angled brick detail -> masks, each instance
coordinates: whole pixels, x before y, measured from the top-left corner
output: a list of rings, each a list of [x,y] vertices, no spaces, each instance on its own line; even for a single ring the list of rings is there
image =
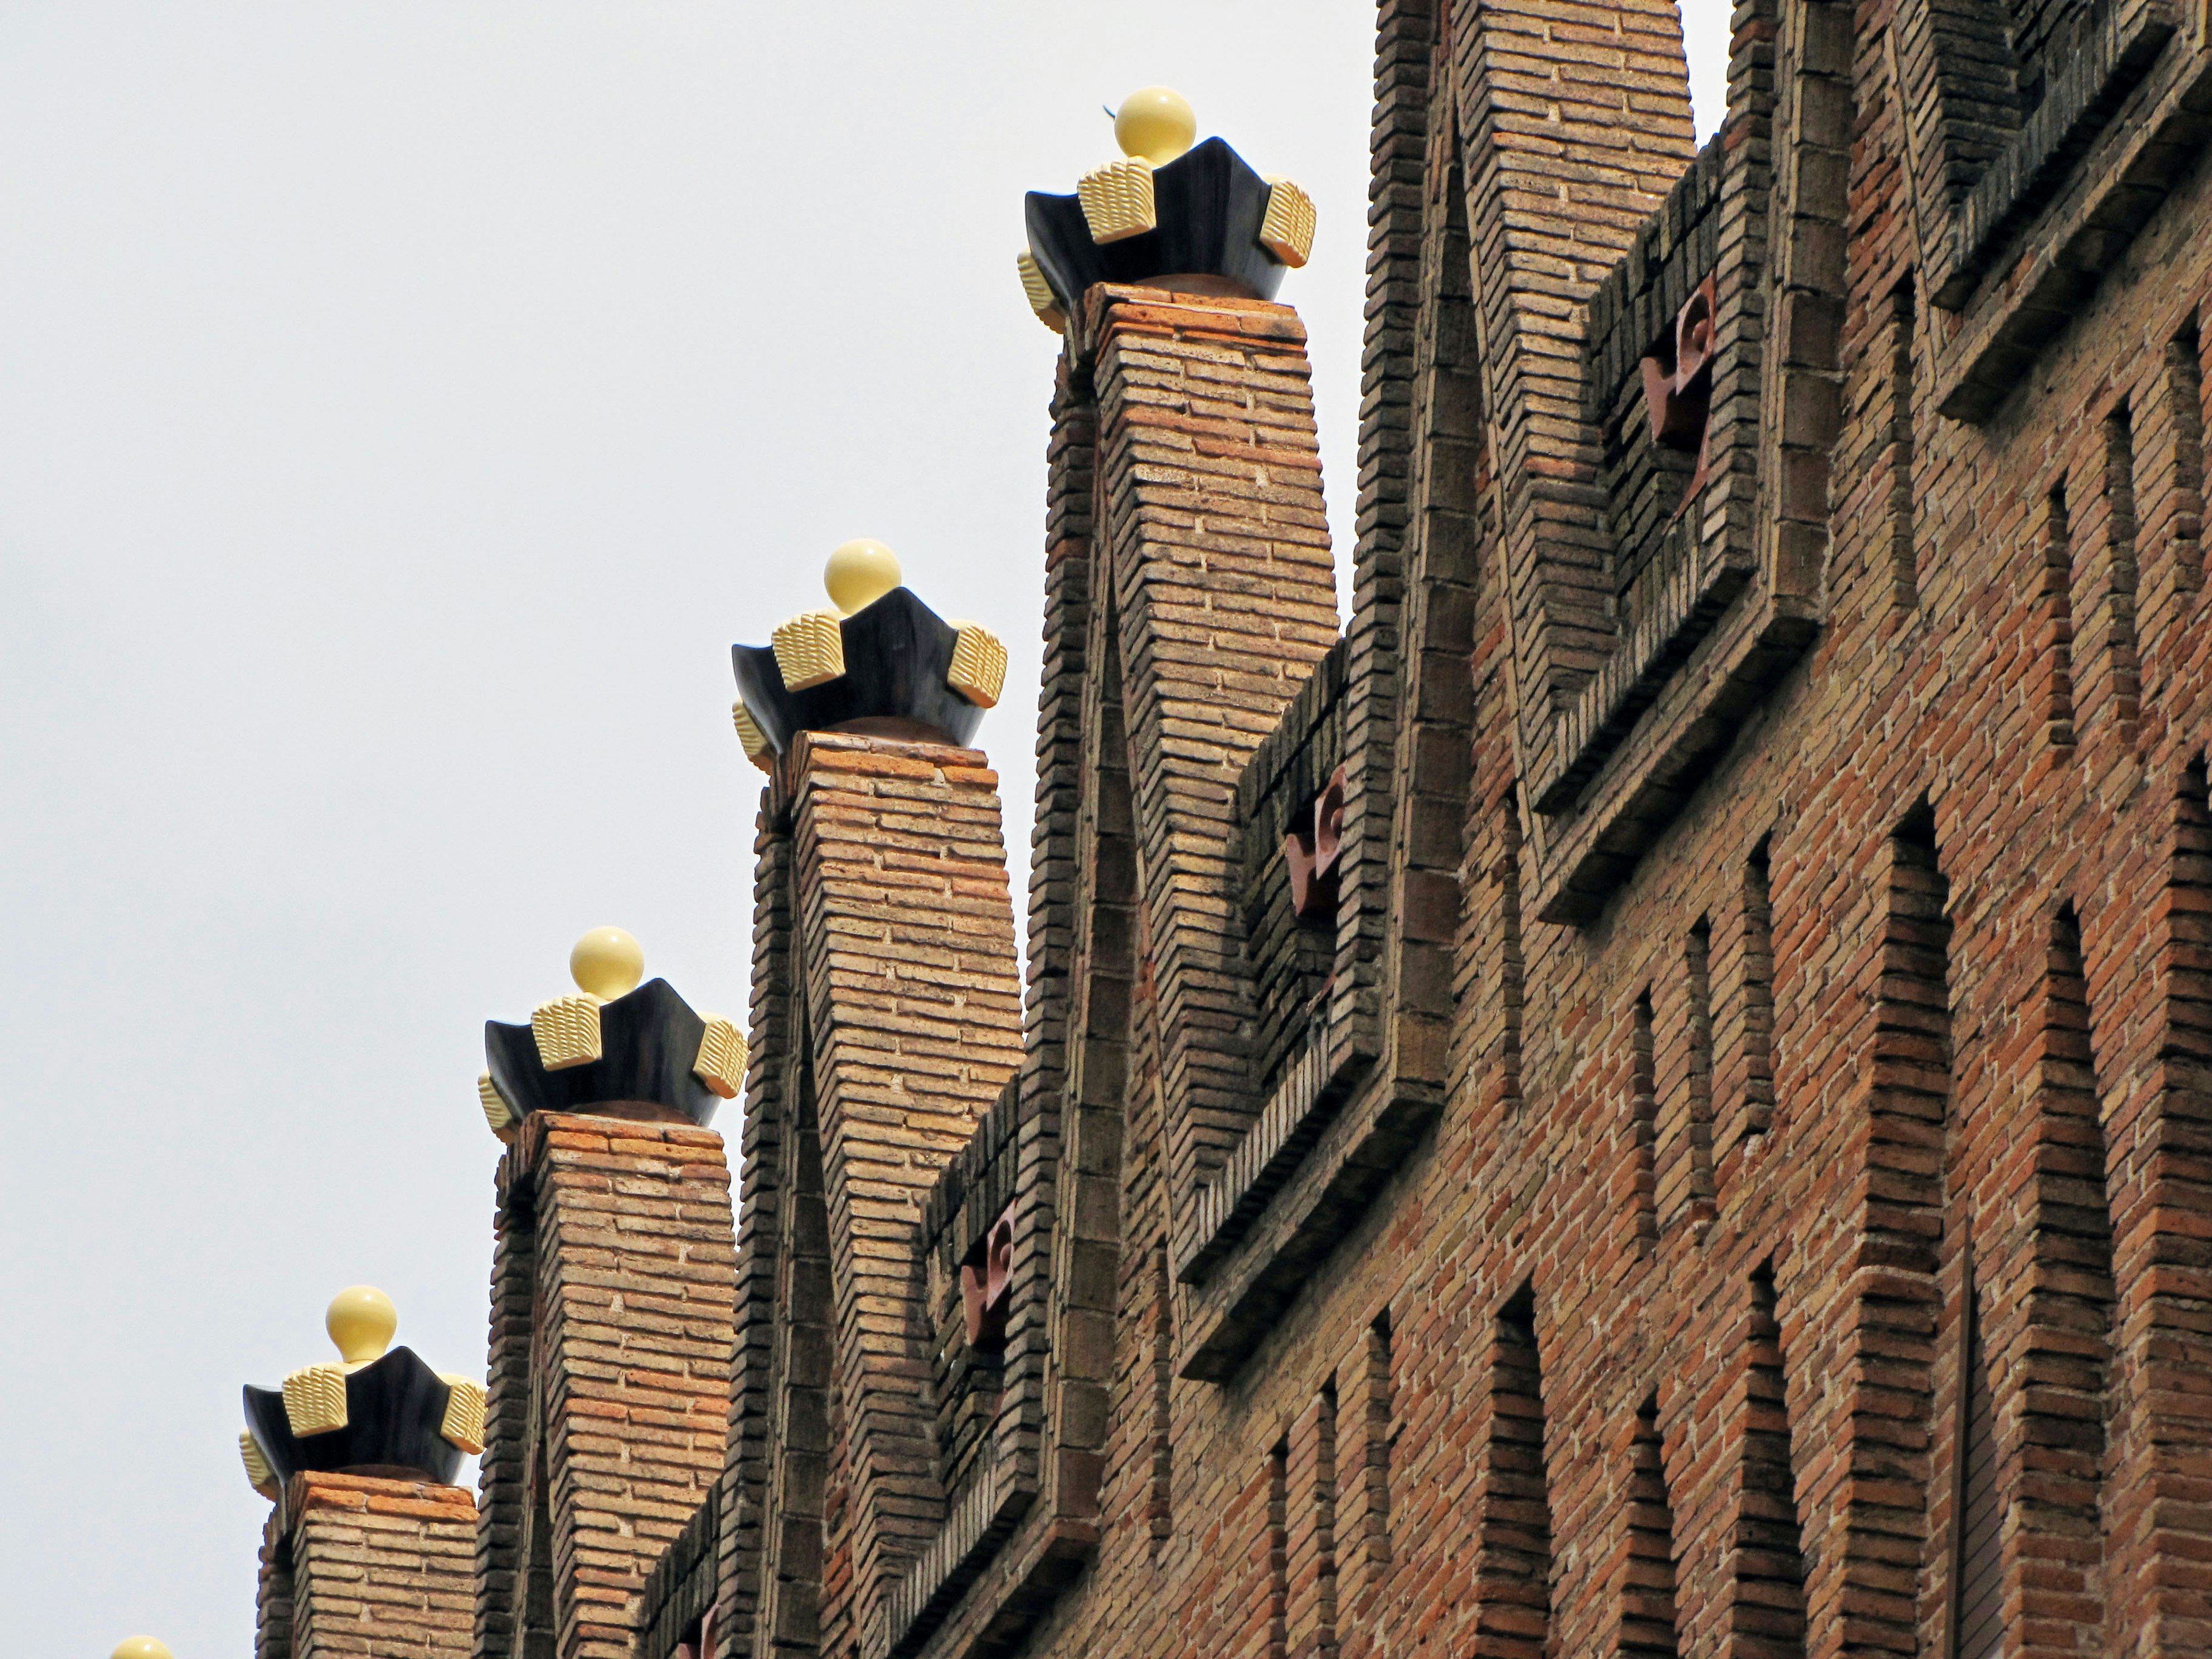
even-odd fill
[[[2110,1111],[2112,1191],[2124,1485],[2105,1521],[2118,1577],[2115,1596],[2143,1632],[2140,1653],[2164,1655],[2200,1650],[2212,1639],[2212,1601],[2200,1565],[2212,1550],[2212,1505],[2203,1476],[2212,1446],[2212,1399],[2203,1381],[2212,1370],[2212,1254],[2205,1242],[2212,1234],[2212,819],[2203,760],[2193,759],[2167,787],[2171,813],[2165,887],[2152,906],[2157,1050],[2149,1066]]]
[[[1668,0],[1507,0],[1453,9],[1458,119],[1469,159],[1466,178],[1487,411],[1504,511],[1505,574],[1510,591],[1524,773],[1547,776],[1556,717],[1612,651],[1616,629],[1606,602],[1608,552],[1595,438],[1583,413],[1583,303],[1631,244],[1694,154],[1678,9]]]
[[[1382,1041],[1394,805],[1408,550],[1419,538],[1416,474],[1430,456],[1417,437],[1425,400],[1434,413],[1434,383],[1423,384],[1424,354],[1432,363],[1438,307],[1431,296],[1451,289],[1435,262],[1437,155],[1453,130],[1447,106],[1437,121],[1436,88],[1449,78],[1437,43],[1437,0],[1389,0],[1378,9],[1375,119],[1370,134],[1368,293],[1363,351],[1357,528],[1346,643],[1346,804],[1328,1038],[1331,1070],[1376,1055]],[[1465,255],[1463,225],[1458,251],[1462,298]]]
[[[1083,703],[1089,678],[1097,415],[1086,380],[1080,385],[1065,353],[1057,368],[1048,441],[1043,647],[1036,744],[1036,783],[1031,836],[1030,883],[1028,898],[1024,1087],[1035,1090],[1058,1078],[1066,1063],[1069,981],[1078,918],[1077,812],[1086,744]]]
[[[785,791],[775,786],[763,791],[757,830],[752,1000],[737,1237],[737,1299],[726,1461],[722,1484],[719,1601],[723,1654],[764,1652],[792,1641],[810,1651],[816,1631],[822,1555],[821,1515],[827,1453],[827,1238],[821,1198],[819,1157],[799,990],[789,801]]]
[[[1246,1066],[1251,1015],[1234,886],[1236,787],[1245,764],[1336,635],[1334,591],[1302,325],[1284,306],[1101,286],[1089,299],[1083,339],[1093,358],[1098,413],[1098,509],[1117,621],[1132,758],[1139,867],[1160,998],[1179,1256],[1193,1249],[1200,1219],[1194,1189],[1232,1148],[1257,1109]]]
[[[1866,1129],[1857,1141],[1853,1200],[1862,1207],[1858,1244],[1843,1290],[1847,1323],[1839,1379],[1849,1413],[1834,1447],[1833,1547],[1823,1550],[1808,1586],[1808,1625],[1814,1658],[1872,1651],[1912,1652],[1922,1595],[1927,1590],[1935,1474],[1936,1398],[1948,1117],[1953,1087],[1947,882],[1938,866],[1931,819],[1923,807],[1888,840],[1887,863],[1876,871],[1880,897],[1874,1027],[1861,1103]]]
[[[818,732],[806,734],[790,758],[799,969],[817,1105],[836,1333],[836,1368],[851,1464],[851,1575],[846,1617],[872,1659],[892,1642],[888,1594],[945,1518],[928,1387],[932,1345],[920,1237],[924,1203],[941,1169],[961,1148],[1021,1060],[1021,1010],[995,775],[976,750]]]
[[[478,1470],[483,1515],[477,1547],[474,1659],[549,1659],[551,1641],[550,1591],[538,1619],[531,1619],[525,1544],[531,1504],[530,1460],[536,1436],[532,1361],[536,1295],[538,1240],[535,1212],[526,1195],[502,1192],[496,1209],[490,1291],[485,1443]],[[523,1626],[536,1626],[526,1641]]]
[[[773,790],[763,790],[752,849],[752,1010],[737,1220],[737,1342],[730,1353],[730,1429],[721,1483],[721,1559],[717,1569],[723,1648],[735,1655],[750,1650],[763,1596],[763,1573],[774,1573],[768,1506],[782,1503],[769,1480],[779,1370],[779,1288],[785,1284],[794,1206],[801,1201],[794,1157],[796,1018],[790,817]]]

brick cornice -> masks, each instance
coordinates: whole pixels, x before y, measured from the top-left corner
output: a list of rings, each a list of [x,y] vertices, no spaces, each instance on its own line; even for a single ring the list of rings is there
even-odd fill
[[[474,1497],[465,1489],[419,1480],[306,1471],[289,1480],[264,1531],[257,1659],[337,1659],[337,1656],[407,1656],[409,1659],[458,1659],[471,1649],[478,1513]]]
[[[465,1488],[429,1482],[326,1472],[305,1472],[294,1475],[285,1488],[281,1513],[287,1525],[295,1528],[310,1510],[324,1509],[411,1515],[428,1520],[460,1519],[473,1523],[477,1511],[475,1495]]]

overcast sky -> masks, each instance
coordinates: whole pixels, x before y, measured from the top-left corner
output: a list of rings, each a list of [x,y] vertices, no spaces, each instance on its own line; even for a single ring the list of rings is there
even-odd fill
[[[1351,0],[1123,0],[1121,5],[555,3],[15,0],[0,15],[0,890],[10,946],[0,957],[0,1297],[16,1348],[0,1374],[0,1649],[100,1659],[125,1633],[160,1634],[185,1659],[246,1651],[263,1503],[239,1469],[239,1386],[327,1357],[320,1311],[339,1286],[367,1279],[398,1300],[401,1339],[443,1370],[483,1366],[494,1143],[477,1114],[482,1024],[567,990],[567,946],[586,927],[622,924],[696,1008],[743,1013],[758,783],[731,733],[728,647],[818,602],[822,557],[851,536],[889,541],[925,600],[998,629],[1014,655],[1006,697],[980,735],[1002,769],[1018,867],[1026,845],[1048,398],[1056,340],[1029,314],[1012,268],[1026,188],[1061,189],[1115,152],[1103,104],[1164,81],[1261,170],[1296,177],[1320,207],[1316,257],[1283,287],[1310,328],[1334,526],[1348,556],[1360,329],[1372,12]],[[1725,0],[1692,5],[1692,58],[1717,64]]]

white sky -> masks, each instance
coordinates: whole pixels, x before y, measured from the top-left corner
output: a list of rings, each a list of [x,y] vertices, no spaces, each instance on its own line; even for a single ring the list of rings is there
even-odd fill
[[[1341,0],[1125,0],[1118,6],[568,3],[16,0],[0,15],[0,912],[18,943],[0,969],[0,1294],[18,1346],[0,1375],[0,1649],[98,1659],[125,1633],[160,1634],[185,1659],[246,1650],[262,1503],[238,1468],[239,1386],[325,1357],[321,1307],[348,1282],[380,1283],[402,1308],[400,1338],[447,1370],[483,1364],[494,1143],[474,1103],[482,1024],[566,989],[566,947],[588,925],[623,924],[696,1007],[743,1012],[757,790],[729,727],[729,646],[819,600],[820,560],[847,537],[882,537],[933,606],[994,625],[1015,653],[1006,702],[982,726],[1025,848],[1051,336],[1029,315],[1012,270],[1024,189],[1061,189],[1114,150],[1102,104],[1164,80],[1261,170],[1294,175],[1321,208],[1316,258],[1284,286],[1310,327],[1339,555],[1348,557],[1361,320],[1371,13]],[[1693,57],[1723,51],[1723,0],[1692,0]]]

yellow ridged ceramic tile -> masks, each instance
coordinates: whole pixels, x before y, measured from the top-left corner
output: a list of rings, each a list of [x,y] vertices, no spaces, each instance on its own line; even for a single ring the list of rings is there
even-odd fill
[[[250,1431],[241,1431],[239,1438],[240,1456],[252,1486],[258,1493],[273,1500],[279,1495],[276,1475]]]
[[[1005,647],[991,631],[975,623],[960,624],[947,677],[948,684],[974,704],[986,709],[995,706],[1003,690],[1008,659]]]
[[[746,1040],[732,1022],[717,1016],[708,1016],[693,1070],[720,1099],[734,1099],[741,1092],[749,1053]]]
[[[796,693],[840,678],[845,672],[839,615],[832,611],[816,611],[799,614],[777,627],[771,635],[771,644],[786,689]]]
[[[599,1002],[586,994],[555,999],[533,1010],[531,1024],[542,1064],[548,1072],[567,1069],[596,1061],[604,1054]]]
[[[733,703],[732,712],[733,725],[748,759],[763,771],[772,771],[775,757],[772,744],[741,700]]]
[[[1048,327],[1057,332],[1065,331],[1066,318],[1041,267],[1030,252],[1025,248],[1017,254],[1018,268],[1024,295],[1034,313]]]
[[[479,1073],[478,1086],[480,1104],[486,1121],[494,1134],[503,1140],[511,1139],[514,1130],[515,1116],[505,1098],[498,1091],[489,1072]]]
[[[338,1365],[321,1364],[302,1368],[289,1374],[283,1382],[283,1395],[288,1421],[294,1435],[304,1437],[346,1427],[349,1419],[344,1370]]]
[[[1141,157],[1133,156],[1105,165],[1084,176],[1078,184],[1078,196],[1094,243],[1104,245],[1149,233],[1158,226],[1152,163]]]
[[[1300,187],[1286,179],[1273,181],[1258,240],[1280,263],[1293,269],[1304,267],[1310,258],[1317,222],[1316,205]]]
[[[480,1382],[468,1377],[441,1373],[441,1379],[449,1386],[449,1400],[439,1430],[442,1437],[467,1454],[479,1454],[483,1450],[487,1392]]]

